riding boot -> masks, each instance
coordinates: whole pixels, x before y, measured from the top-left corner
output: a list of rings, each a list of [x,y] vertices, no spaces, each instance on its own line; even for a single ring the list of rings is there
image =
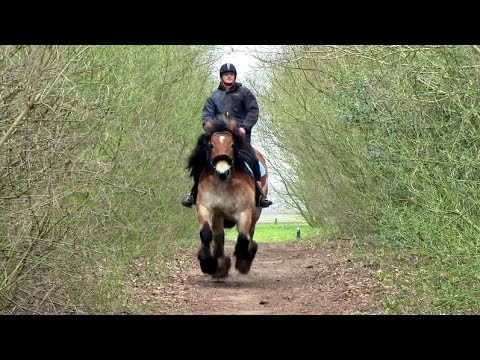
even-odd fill
[[[196,204],[196,200],[198,185],[196,181],[192,187],[190,194],[189,194],[182,200],[181,204],[186,207],[190,208],[193,204]]]
[[[268,200],[266,196],[264,195],[262,190],[261,187],[261,181],[256,181],[256,207],[260,207],[264,208],[268,207],[273,204],[272,201]]]
[[[186,207],[190,208],[194,203],[194,198],[192,194],[190,193],[182,200],[181,204]]]

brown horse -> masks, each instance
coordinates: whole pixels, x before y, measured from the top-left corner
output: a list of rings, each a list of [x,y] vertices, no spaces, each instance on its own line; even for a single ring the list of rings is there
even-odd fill
[[[209,274],[216,278],[222,278],[228,276],[231,263],[230,257],[224,255],[224,227],[232,227],[236,225],[238,233],[234,254],[236,258],[235,267],[242,274],[248,273],[256,253],[258,245],[253,239],[256,223],[261,215],[262,207],[256,207],[255,191],[256,182],[245,164],[245,156],[241,149],[244,138],[238,132],[235,121],[214,124],[208,121],[206,126],[207,132],[199,138],[197,149],[190,158],[190,165],[193,175],[195,168],[199,175],[198,192],[196,203],[201,243],[198,253],[198,258],[202,272]],[[265,173],[261,179],[262,190],[266,196],[268,189],[268,171],[264,157],[259,151],[255,149],[257,157],[265,169]]]

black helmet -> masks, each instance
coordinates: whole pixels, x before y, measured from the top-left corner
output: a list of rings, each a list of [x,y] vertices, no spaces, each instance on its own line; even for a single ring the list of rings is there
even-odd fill
[[[229,71],[234,72],[236,78],[237,74],[237,72],[235,66],[233,64],[229,63],[224,63],[220,68],[220,79],[224,73]]]

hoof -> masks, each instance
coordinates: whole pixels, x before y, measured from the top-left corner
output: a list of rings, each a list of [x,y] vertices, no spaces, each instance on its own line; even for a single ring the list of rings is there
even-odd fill
[[[228,273],[231,266],[231,261],[230,257],[221,257],[216,260],[218,260],[218,264],[217,271],[211,276],[214,278],[224,278],[228,276]]]
[[[249,273],[251,267],[252,261],[247,259],[241,259],[237,258],[236,260],[235,267],[241,274],[248,274],[248,271]]]
[[[215,273],[217,271],[218,265],[217,259],[216,259],[212,257],[210,257],[203,259],[199,259],[202,272],[211,275]]]

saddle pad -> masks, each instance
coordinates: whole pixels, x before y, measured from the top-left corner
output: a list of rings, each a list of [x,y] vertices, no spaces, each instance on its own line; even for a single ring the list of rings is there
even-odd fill
[[[265,168],[261,162],[259,160],[260,174],[262,178],[265,174],[266,173]],[[246,167],[247,167],[253,177],[253,172],[248,163],[246,161],[245,163]]]

